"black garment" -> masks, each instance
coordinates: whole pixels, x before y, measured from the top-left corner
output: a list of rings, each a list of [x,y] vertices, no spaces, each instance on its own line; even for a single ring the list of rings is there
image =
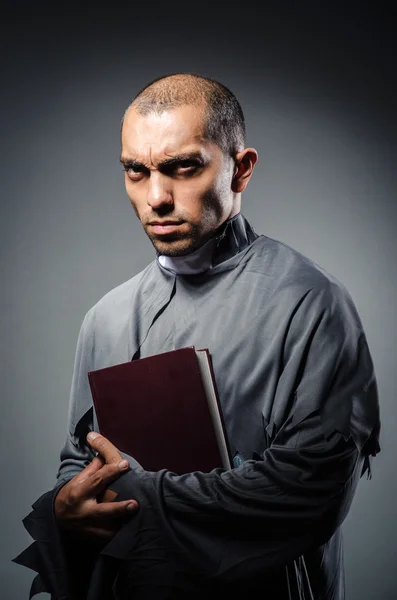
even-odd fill
[[[37,543],[15,560],[40,572],[36,585],[51,591],[54,598],[108,600],[222,597],[229,593],[259,593],[275,600],[342,600],[344,596],[343,567],[340,525],[347,514],[361,473],[369,468],[369,456],[378,453],[379,408],[373,367],[363,328],[350,296],[339,282],[288,246],[254,233],[241,215],[228,222],[214,254],[214,268],[201,275],[179,276],[164,270],[155,262],[136,277],[106,295],[86,316],[79,339],[73,382],[68,440],[61,454],[60,485],[81,470],[93,456],[84,440],[88,429],[96,426],[87,380],[87,371],[183,346],[210,347],[230,445],[243,464],[233,469],[177,476],[167,471],[149,473],[137,465],[111,486],[121,498],[137,498],[141,507],[105,548],[80,548],[76,561],[74,542],[60,537],[52,512],[53,491],[44,495],[24,523]],[[81,578],[81,566],[88,575],[85,585]]]

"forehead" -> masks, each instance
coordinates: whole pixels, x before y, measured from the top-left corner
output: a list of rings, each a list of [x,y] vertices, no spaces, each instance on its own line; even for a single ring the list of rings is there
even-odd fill
[[[206,145],[204,138],[204,117],[202,108],[192,106],[184,106],[161,112],[151,112],[146,115],[141,115],[133,108],[129,110],[125,116],[122,131],[122,153],[132,158],[146,162],[189,151],[200,150]]]

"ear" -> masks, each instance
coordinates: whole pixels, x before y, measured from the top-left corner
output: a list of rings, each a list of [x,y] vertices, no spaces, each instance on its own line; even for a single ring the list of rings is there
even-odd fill
[[[244,191],[250,179],[254,169],[254,167],[258,159],[258,152],[253,148],[247,148],[237,153],[235,157],[235,167],[231,187],[233,192],[240,193]]]

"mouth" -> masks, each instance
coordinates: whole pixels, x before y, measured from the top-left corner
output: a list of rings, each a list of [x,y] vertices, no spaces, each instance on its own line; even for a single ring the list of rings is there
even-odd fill
[[[172,233],[178,230],[178,228],[184,223],[180,221],[163,220],[165,221],[152,221],[147,224],[153,232],[157,234],[165,234]]]

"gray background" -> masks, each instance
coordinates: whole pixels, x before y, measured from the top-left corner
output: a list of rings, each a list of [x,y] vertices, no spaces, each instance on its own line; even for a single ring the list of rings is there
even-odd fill
[[[0,597],[5,599],[26,600],[33,573],[10,562],[30,541],[20,522],[34,500],[53,485],[66,429],[69,391],[77,333],[85,313],[105,292],[138,272],[155,256],[128,202],[119,163],[119,119],[133,94],[155,77],[178,71],[192,71],[217,78],[234,91],[245,109],[249,144],[258,149],[260,160],[243,200],[243,211],[258,231],[290,244],[336,275],[350,290],[366,329],[378,379],[382,416],[382,452],[374,462],[372,481],[362,480],[345,525],[347,600],[394,600],[397,596],[397,580],[395,575],[396,529],[395,431],[396,347],[396,169],[396,91],[394,23],[379,3],[371,10],[362,3],[318,9],[316,2],[266,4],[266,10],[250,3],[220,5],[192,2],[187,4],[114,6],[105,13],[50,9],[36,3],[35,11],[19,2],[5,15],[2,23],[1,198],[1,348],[2,416],[0,426],[2,488],[1,499]]]

